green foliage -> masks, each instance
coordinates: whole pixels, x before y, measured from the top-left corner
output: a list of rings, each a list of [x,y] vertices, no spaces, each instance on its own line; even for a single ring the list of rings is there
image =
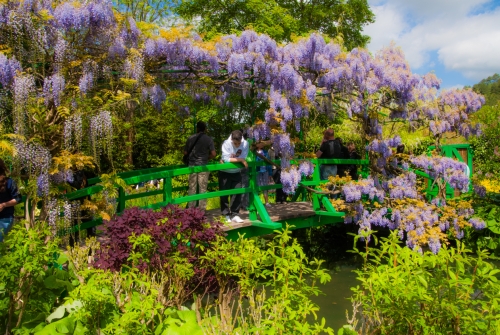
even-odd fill
[[[169,335],[181,334],[198,335],[202,334],[195,312],[190,310],[179,310],[168,306],[170,301],[175,301],[177,292],[163,290],[164,283],[175,283],[182,275],[182,269],[175,267],[178,271],[151,273],[143,273],[132,267],[120,273],[100,270],[89,267],[89,259],[100,246],[95,240],[87,240],[87,246],[74,248],[68,251],[68,255],[61,254],[56,242],[45,239],[49,231],[38,227],[28,230],[18,225],[6,236],[5,243],[0,244],[0,332],[7,334],[30,334],[43,335],[66,334],[80,335],[89,334],[134,334]],[[133,238],[134,250],[130,257],[137,259],[151,247],[146,234]],[[174,259],[171,264],[187,264],[187,258]],[[62,269],[64,264],[68,271]]]
[[[137,21],[156,22],[165,18],[168,17],[171,12],[171,1],[151,0],[143,0],[139,1],[135,0],[114,0],[113,2],[118,9],[122,12],[133,17]]]
[[[175,9],[176,13],[187,20],[201,19],[197,28],[209,38],[221,34],[228,34],[242,31],[248,28],[252,28],[257,32],[266,34],[278,41],[290,41],[296,36],[303,35],[313,31],[317,31],[331,37],[337,37],[349,49],[360,46],[365,46],[369,40],[368,36],[362,34],[363,26],[374,21],[374,16],[370,9],[366,0],[349,0],[345,1],[333,0],[327,0],[308,2],[300,1],[267,0],[233,1],[195,0],[197,1],[179,1],[179,6]]]
[[[500,124],[500,105],[495,106],[485,106],[478,111],[474,117],[474,121],[481,123],[483,128],[483,133],[481,136],[472,138],[470,142],[474,152],[474,168],[475,172],[483,175],[489,178],[495,178],[500,168],[500,157],[495,152],[495,148],[500,147],[500,138],[498,135],[498,131]]]
[[[194,131],[189,118],[184,118],[179,116],[177,111],[172,105],[165,103],[161,114],[151,108],[144,108],[143,112],[135,115],[134,128],[135,133],[133,146],[134,164],[134,168],[146,168],[171,164],[175,165],[181,162],[183,148],[187,139]]]
[[[390,238],[384,238],[379,248],[367,248],[364,252],[356,251],[367,259],[363,269],[357,271],[360,285],[352,289],[354,293],[352,300],[355,310],[363,316],[352,323],[361,334],[493,334],[500,329],[500,299],[498,295],[500,288],[498,280],[500,271],[493,265],[487,262],[488,256],[485,252],[478,252],[475,256],[461,243],[457,241],[457,248],[443,247],[436,256],[428,250],[422,254],[401,246],[397,232],[392,232]]]
[[[258,118],[263,119],[265,106],[253,106],[250,98],[244,99],[237,95],[229,96],[230,106],[223,107],[212,103],[195,102],[189,94],[174,90],[169,93],[160,113],[150,107],[141,105],[140,111],[134,115],[133,128],[134,135],[132,143],[133,149],[133,165],[136,169],[180,164],[186,140],[195,133],[195,126],[197,121],[203,121],[207,123],[207,134],[213,138],[216,151],[219,154],[222,144],[233,130],[245,128],[245,124],[251,124],[253,119]],[[126,157],[123,145],[116,145],[114,156],[118,161],[115,165],[122,169],[126,167],[125,161]],[[129,137],[123,130],[119,138],[120,143],[125,143]],[[178,181],[187,186],[187,179]]]
[[[322,261],[316,260],[309,261],[297,241],[291,238],[289,227],[282,231],[277,231],[273,239],[267,243],[265,249],[259,248],[255,240],[241,237],[235,242],[216,243],[214,249],[207,252],[204,262],[215,271],[220,288],[215,317],[208,319],[210,309],[206,309],[207,318],[203,321],[206,334],[235,333],[253,333],[258,332],[284,334],[317,334],[324,333],[333,334],[332,330],[325,326],[325,319],[310,325],[306,317],[313,315],[316,320],[317,306],[310,300],[310,296],[321,294],[317,282],[324,284],[331,279],[327,271],[321,268]],[[244,296],[250,300],[248,306],[243,304]]]
[[[195,274],[189,258],[180,253],[171,253],[167,265],[144,271],[139,269],[155,248],[151,235],[144,233],[128,237],[133,248],[127,257],[130,265],[114,272],[91,267],[95,254],[101,247],[95,238],[87,240],[84,246],[75,247],[62,254],[56,242],[45,239],[50,232],[37,226],[29,231],[18,224],[0,247],[0,331],[7,334],[77,334],[141,334],[162,335],[179,334],[198,335],[210,333],[225,334],[262,332],[281,334],[333,334],[332,330],[325,326],[325,320],[310,322],[312,316],[315,320],[318,308],[309,298],[322,293],[317,286],[330,280],[330,276],[322,267],[322,260],[308,260],[298,242],[291,238],[289,227],[276,235],[265,246],[257,240],[240,238],[237,242],[229,242],[221,237],[215,242],[197,245],[206,252],[198,272],[215,273],[217,283],[221,286],[215,306],[202,308],[201,297],[196,298],[195,310],[188,310],[181,304],[197,289],[190,280]],[[347,326],[340,333],[350,334]],[[211,311],[217,311],[213,317]]]
[[[470,233],[467,237],[472,245],[479,249],[488,249],[495,253],[496,257],[500,255],[500,195],[489,195],[489,199],[485,201],[482,199],[477,199],[475,202],[475,214],[483,219],[486,224],[486,229]]]
[[[30,328],[38,329],[45,324],[45,318],[49,316],[53,307],[59,304],[60,298],[72,291],[75,277],[53,265],[64,262],[64,257],[60,256],[57,241],[51,240],[45,241],[49,234],[47,228],[35,227],[28,231],[18,223],[6,237],[5,242],[0,244],[0,332],[8,334],[15,328],[15,334],[25,334]]]
[[[485,105],[490,106],[497,105],[500,100],[500,74],[495,74],[483,80],[473,86],[473,90],[484,95],[486,100]]]
[[[470,232],[466,237],[470,246],[476,248],[488,248],[498,256],[500,253],[500,197],[498,193],[500,190],[500,179],[497,172],[500,171],[500,154],[497,152],[500,147],[500,139],[498,135],[498,128],[500,124],[500,105],[494,106],[485,106],[478,111],[474,118],[476,122],[480,122],[483,127],[483,135],[471,139],[471,144],[474,154],[473,159],[474,169],[473,180],[487,191],[484,197],[477,196],[472,196],[473,204],[476,214],[486,222],[487,228],[480,231]]]

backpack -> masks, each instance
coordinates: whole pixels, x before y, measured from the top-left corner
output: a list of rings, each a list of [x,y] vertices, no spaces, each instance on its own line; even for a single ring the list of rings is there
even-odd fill
[[[342,147],[339,141],[337,140],[330,140],[332,141],[328,141],[329,152],[328,153],[328,157],[324,157],[327,158],[340,159],[345,158],[342,149]]]

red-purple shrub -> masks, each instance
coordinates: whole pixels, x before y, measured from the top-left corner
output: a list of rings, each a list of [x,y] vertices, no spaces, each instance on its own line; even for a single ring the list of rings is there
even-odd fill
[[[101,244],[101,250],[97,251],[95,267],[117,271],[121,270],[123,265],[132,266],[128,259],[133,247],[128,238],[134,233],[137,236],[144,234],[150,235],[154,246],[153,251],[148,255],[149,259],[138,266],[142,270],[149,266],[151,268],[160,268],[167,263],[170,256],[175,252],[179,252],[181,256],[186,257],[191,263],[195,263],[195,273],[201,271],[196,265],[199,257],[203,252],[202,246],[207,247],[217,239],[217,235],[223,235],[222,224],[218,222],[208,222],[204,212],[196,208],[182,209],[177,206],[169,205],[157,211],[142,209],[136,207],[125,210],[121,215],[117,215],[110,220],[104,223],[104,230],[108,239]]]

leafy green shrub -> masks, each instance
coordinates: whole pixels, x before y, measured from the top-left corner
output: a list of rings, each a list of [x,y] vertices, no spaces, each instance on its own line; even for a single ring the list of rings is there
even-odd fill
[[[73,290],[75,277],[59,268],[54,266],[54,263],[65,263],[65,255],[59,255],[59,249],[56,241],[52,240],[45,241],[49,234],[48,229],[37,226],[30,230],[26,230],[22,225],[16,224],[11,232],[7,235],[4,243],[0,243],[0,332],[8,335],[13,328],[18,333],[30,329],[45,325],[45,319],[51,312],[54,305],[58,305],[61,298]]]
[[[311,296],[321,294],[318,283],[324,284],[331,279],[327,271],[321,268],[322,262],[316,259],[309,261],[296,239],[291,239],[291,231],[287,228],[282,231],[277,231],[273,239],[267,243],[266,248],[260,248],[254,240],[241,237],[235,242],[220,241],[202,257],[204,264],[213,269],[216,274],[220,289],[216,304],[205,310],[205,318],[202,322],[205,334],[247,334],[251,333],[274,334],[319,334],[324,333],[333,334],[332,328],[325,327],[325,321],[309,323],[307,318],[313,315],[316,320],[317,306],[310,300]],[[200,299],[197,305],[202,305]]]
[[[360,286],[354,287],[352,301],[357,318],[351,322],[358,329],[360,334],[496,334],[500,328],[500,286],[498,279],[500,271],[486,261],[488,254],[479,251],[476,255],[471,255],[462,243],[457,242],[457,248],[442,247],[438,254],[427,251],[422,254],[400,246],[397,232],[393,232],[390,237],[385,239],[378,249],[366,247],[365,252],[358,252],[368,260],[363,269],[357,271]]]
[[[474,250],[481,249],[488,249],[496,256],[500,256],[500,194],[488,193],[483,197],[475,195],[468,195],[472,198],[475,214],[486,222],[486,228],[482,230],[466,231],[464,242],[465,243]]]

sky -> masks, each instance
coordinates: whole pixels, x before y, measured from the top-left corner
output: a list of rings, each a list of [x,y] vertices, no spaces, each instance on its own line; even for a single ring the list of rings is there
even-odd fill
[[[367,48],[373,53],[393,43],[402,48],[413,72],[423,74],[433,71],[442,81],[441,88],[460,88],[467,85],[471,86],[483,79],[496,73],[500,73],[500,0],[367,0],[376,17],[375,23],[365,26],[364,33],[372,38]]]

